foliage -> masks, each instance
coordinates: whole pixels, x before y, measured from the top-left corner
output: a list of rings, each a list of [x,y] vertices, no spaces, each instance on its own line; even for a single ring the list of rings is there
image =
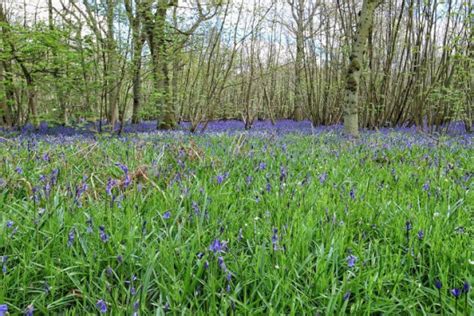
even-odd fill
[[[474,203],[471,167],[473,163],[472,136],[445,136],[438,139],[407,131],[387,130],[382,133],[364,132],[358,141],[345,141],[339,127],[312,130],[309,125],[279,124],[274,131],[232,132],[191,135],[183,132],[128,134],[121,138],[85,136],[42,136],[23,134],[0,141],[0,228],[0,255],[3,271],[0,275],[0,304],[7,304],[11,314],[22,313],[30,304],[38,313],[96,313],[106,309],[113,314],[148,314],[167,310],[173,313],[300,314],[332,314],[348,312],[355,314],[439,314],[470,313],[472,302],[471,294],[462,292],[463,282],[472,282],[471,242],[472,232],[471,218]],[[224,131],[237,123],[228,122],[211,128]]]

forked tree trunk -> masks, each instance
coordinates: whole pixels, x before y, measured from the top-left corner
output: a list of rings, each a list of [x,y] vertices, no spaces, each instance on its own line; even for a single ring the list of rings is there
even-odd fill
[[[344,125],[345,133],[353,137],[359,137],[358,107],[358,91],[362,66],[362,61],[370,30],[373,23],[373,16],[376,9],[381,2],[380,0],[364,0],[356,33],[352,45],[352,50],[346,76],[345,96],[343,113],[344,117]]]

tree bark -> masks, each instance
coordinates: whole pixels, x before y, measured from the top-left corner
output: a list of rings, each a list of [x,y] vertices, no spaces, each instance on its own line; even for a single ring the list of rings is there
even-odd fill
[[[362,66],[362,61],[368,38],[370,29],[372,28],[373,20],[373,16],[376,9],[381,2],[380,0],[364,0],[356,33],[352,45],[352,50],[347,71],[346,78],[345,96],[343,113],[344,117],[344,129],[346,134],[353,137],[359,137],[358,102],[358,91]]]

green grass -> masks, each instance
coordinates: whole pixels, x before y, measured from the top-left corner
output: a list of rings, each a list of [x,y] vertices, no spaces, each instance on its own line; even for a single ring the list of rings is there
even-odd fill
[[[133,136],[129,139],[102,138],[97,141],[77,137],[69,139],[41,138],[33,142],[25,138],[15,138],[0,144],[0,221],[0,256],[8,256],[5,266],[6,273],[0,273],[0,304],[7,304],[12,315],[23,312],[30,303],[39,314],[75,314],[98,313],[96,302],[101,299],[107,302],[108,312],[114,315],[131,315],[138,300],[140,314],[162,313],[166,306],[171,314],[313,314],[330,315],[350,313],[359,315],[380,314],[448,314],[471,315],[471,293],[461,295],[457,302],[450,290],[473,280],[473,184],[474,152],[469,138],[444,138],[436,145],[424,136],[399,133],[366,135],[358,142],[344,141],[337,133],[325,132],[317,135],[212,135],[156,134]],[[135,178],[127,188],[113,187],[114,202],[106,192],[107,179],[124,179],[124,172],[114,163],[123,163],[133,173],[141,166],[147,166],[147,179]],[[54,168],[59,170],[57,184],[51,184],[50,196],[45,196],[42,175],[49,179]],[[229,242],[226,253],[214,254],[208,248],[215,239]],[[88,189],[76,200],[76,189],[84,181]],[[99,225],[104,226],[109,239],[106,243],[100,239]],[[348,266],[347,257],[351,254],[357,258],[354,268]],[[73,246],[68,247],[68,235],[74,230]],[[227,270],[219,266],[218,255],[223,257]],[[443,285],[439,293],[434,284],[438,278]],[[33,187],[38,187],[38,200],[33,199]],[[220,185],[216,177],[229,173]],[[88,219],[92,219],[92,232],[88,233]],[[130,292],[132,275],[136,295]],[[168,220],[162,216],[167,210],[172,214]],[[412,230],[406,231],[406,221],[411,223]],[[50,156],[49,162],[42,159],[45,152]],[[417,237],[420,230],[424,232],[423,240]],[[258,169],[262,162],[266,164],[265,170]],[[286,176],[281,177],[281,168],[285,168]],[[22,167],[22,175],[14,170]],[[342,299],[350,291],[350,299]],[[326,173],[325,181],[319,180]]]

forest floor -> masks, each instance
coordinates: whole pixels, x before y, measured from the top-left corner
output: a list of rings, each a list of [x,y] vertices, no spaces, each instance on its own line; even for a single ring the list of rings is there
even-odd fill
[[[93,134],[86,130],[46,129],[7,135],[0,139],[0,306],[14,314],[34,310],[40,314],[71,314],[100,313],[145,315],[167,311],[173,314],[342,314],[349,312],[356,314],[471,314],[473,301],[469,285],[473,282],[474,262],[472,245],[474,202],[473,188],[474,164],[473,136],[455,130],[448,135],[434,136],[405,129],[364,132],[359,140],[345,140],[340,126],[312,128],[310,123],[279,122],[275,127],[259,121],[252,132],[243,132],[241,123],[231,121],[210,124],[209,133],[151,132],[145,123],[120,136]]]

